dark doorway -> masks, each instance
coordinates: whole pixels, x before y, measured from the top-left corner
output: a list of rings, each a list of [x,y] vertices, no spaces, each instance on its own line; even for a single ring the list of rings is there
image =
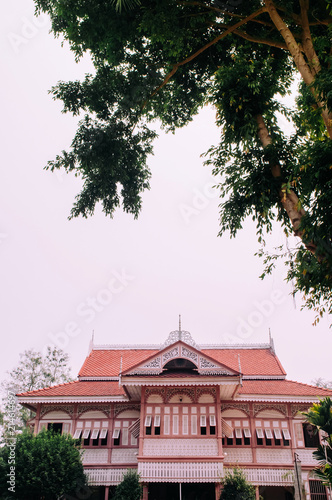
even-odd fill
[[[182,483],[182,500],[215,500],[215,483]],[[179,492],[179,483],[149,483],[149,494],[148,496],[149,500],[179,500],[180,497]]]
[[[293,487],[271,486],[263,486],[259,487],[259,493],[262,497],[265,500],[293,500],[294,498],[294,489]]]

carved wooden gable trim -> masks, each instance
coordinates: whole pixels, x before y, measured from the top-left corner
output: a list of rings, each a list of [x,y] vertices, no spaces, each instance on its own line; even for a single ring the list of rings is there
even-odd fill
[[[222,375],[233,376],[239,374],[215,360],[204,355],[197,349],[181,341],[176,342],[176,343],[166,347],[156,355],[149,358],[144,362],[139,364],[123,373],[123,375],[157,375],[162,373],[165,365],[170,361],[178,358],[187,360],[193,363],[197,368],[199,375]]]

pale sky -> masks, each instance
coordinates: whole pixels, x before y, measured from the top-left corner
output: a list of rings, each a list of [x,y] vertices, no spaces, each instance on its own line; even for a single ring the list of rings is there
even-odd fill
[[[91,69],[88,62],[76,65],[72,54],[48,33],[49,26],[45,18],[35,19],[32,0],[17,0],[4,4],[1,18],[2,90],[2,159],[0,191],[1,326],[3,345],[0,355],[0,379],[17,364],[20,352],[30,348],[42,350],[49,344],[56,343],[70,354],[72,373],[76,375],[87,353],[92,330],[97,344],[163,343],[170,331],[178,329],[178,315],[182,314],[182,329],[190,331],[196,343],[267,343],[270,327],[278,356],[290,379],[308,383],[318,377],[332,380],[331,361],[332,333],[327,317],[317,327],[313,327],[314,313],[301,310],[301,298],[297,296],[295,304],[291,295],[292,287],[284,281],[282,265],[276,274],[261,281],[262,261],[253,254],[258,250],[253,223],[249,219],[236,239],[230,240],[228,235],[218,238],[218,195],[212,188],[215,181],[199,155],[218,141],[220,131],[214,126],[214,112],[207,108],[187,127],[174,135],[161,133],[155,144],[155,155],[148,160],[152,173],[151,190],[144,195],[143,209],[138,221],[118,210],[113,220],[105,217],[100,210],[90,219],[67,220],[75,196],[80,190],[80,179],[59,172],[55,174],[43,170],[44,165],[69,146],[76,129],[76,119],[61,113],[61,103],[53,101],[48,91],[57,81],[81,78]],[[275,246],[285,241],[281,228],[276,228],[273,240]]]

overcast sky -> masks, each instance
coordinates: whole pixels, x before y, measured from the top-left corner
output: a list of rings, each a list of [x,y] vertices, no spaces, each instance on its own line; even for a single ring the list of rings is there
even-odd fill
[[[264,263],[253,254],[258,250],[253,223],[249,220],[237,238],[230,240],[228,235],[218,238],[218,195],[211,187],[215,182],[200,155],[218,141],[219,131],[214,125],[214,112],[207,108],[187,127],[174,135],[161,133],[155,144],[155,154],[149,161],[152,172],[151,190],[144,195],[143,209],[138,221],[118,210],[113,220],[106,218],[99,209],[91,219],[67,220],[75,196],[80,190],[80,179],[62,173],[53,174],[42,169],[46,163],[69,146],[76,129],[76,119],[61,113],[61,103],[53,101],[48,91],[57,81],[81,78],[91,69],[88,60],[76,66],[72,54],[48,33],[49,26],[45,18],[35,19],[32,0],[16,0],[3,5],[1,20],[2,88],[2,157],[0,191],[1,326],[3,346],[0,352],[0,377],[17,364],[20,352],[32,348],[43,351],[48,344],[57,344],[70,354],[73,376],[77,373],[87,353],[93,330],[96,344],[113,343],[163,343],[171,330],[178,329],[178,315],[182,314],[182,329],[190,331],[196,343],[266,343],[271,330],[278,356],[290,379],[308,383],[318,377],[332,380],[331,365],[332,332],[327,317],[316,327],[312,326],[314,313],[301,310],[301,297],[293,301],[291,284],[285,283],[282,267],[271,277],[259,280]],[[285,242],[281,229],[277,227],[271,245]]]

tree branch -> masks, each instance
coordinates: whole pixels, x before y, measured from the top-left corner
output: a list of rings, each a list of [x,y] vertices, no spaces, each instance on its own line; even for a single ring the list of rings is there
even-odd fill
[[[196,58],[202,53],[228,35],[232,33],[239,27],[248,22],[259,15],[267,10],[266,7],[262,7],[250,15],[246,18],[238,22],[232,26],[202,47],[197,51],[193,54],[192,54],[182,61],[174,64],[172,69],[167,75],[163,81],[153,92],[149,97],[150,98],[160,91],[169,81],[179,68],[180,67],[190,62]],[[146,106],[147,100],[143,103],[142,110]]]
[[[328,135],[332,140],[332,122],[331,117],[324,103],[318,97],[313,84],[315,79],[314,75],[304,57],[295,39],[293,34],[279,15],[275,6],[273,0],[264,0],[267,9],[271,19],[280,33],[284,40],[297,68],[301,75],[304,81],[308,86],[315,99],[317,104],[321,109],[322,115]]]
[[[295,235],[301,238],[305,246],[311,253],[315,255],[318,247],[312,242],[307,242],[303,241],[304,233],[300,228],[301,220],[306,213],[303,207],[299,208],[300,204],[299,199],[295,192],[291,189],[286,189],[282,186],[279,192],[281,205],[285,210],[291,222],[293,229]],[[263,147],[264,148],[272,144],[272,139],[268,131],[262,115],[256,115],[257,127],[257,133]],[[282,174],[280,164],[277,162],[271,165],[271,172],[273,177],[280,180],[282,183]]]
[[[310,67],[313,73],[316,74],[321,70],[320,62],[314,48],[311,35],[308,16],[309,0],[300,0],[301,14],[302,36],[302,45]]]
[[[255,37],[250,35],[243,31],[239,30],[235,30],[234,29],[233,34],[237,35],[249,41],[256,43],[270,45],[268,46],[280,48],[286,50],[287,50],[287,47],[285,43],[280,42],[272,40]],[[215,23],[209,23],[215,26],[225,27],[228,26],[221,23],[217,23],[213,22]]]

